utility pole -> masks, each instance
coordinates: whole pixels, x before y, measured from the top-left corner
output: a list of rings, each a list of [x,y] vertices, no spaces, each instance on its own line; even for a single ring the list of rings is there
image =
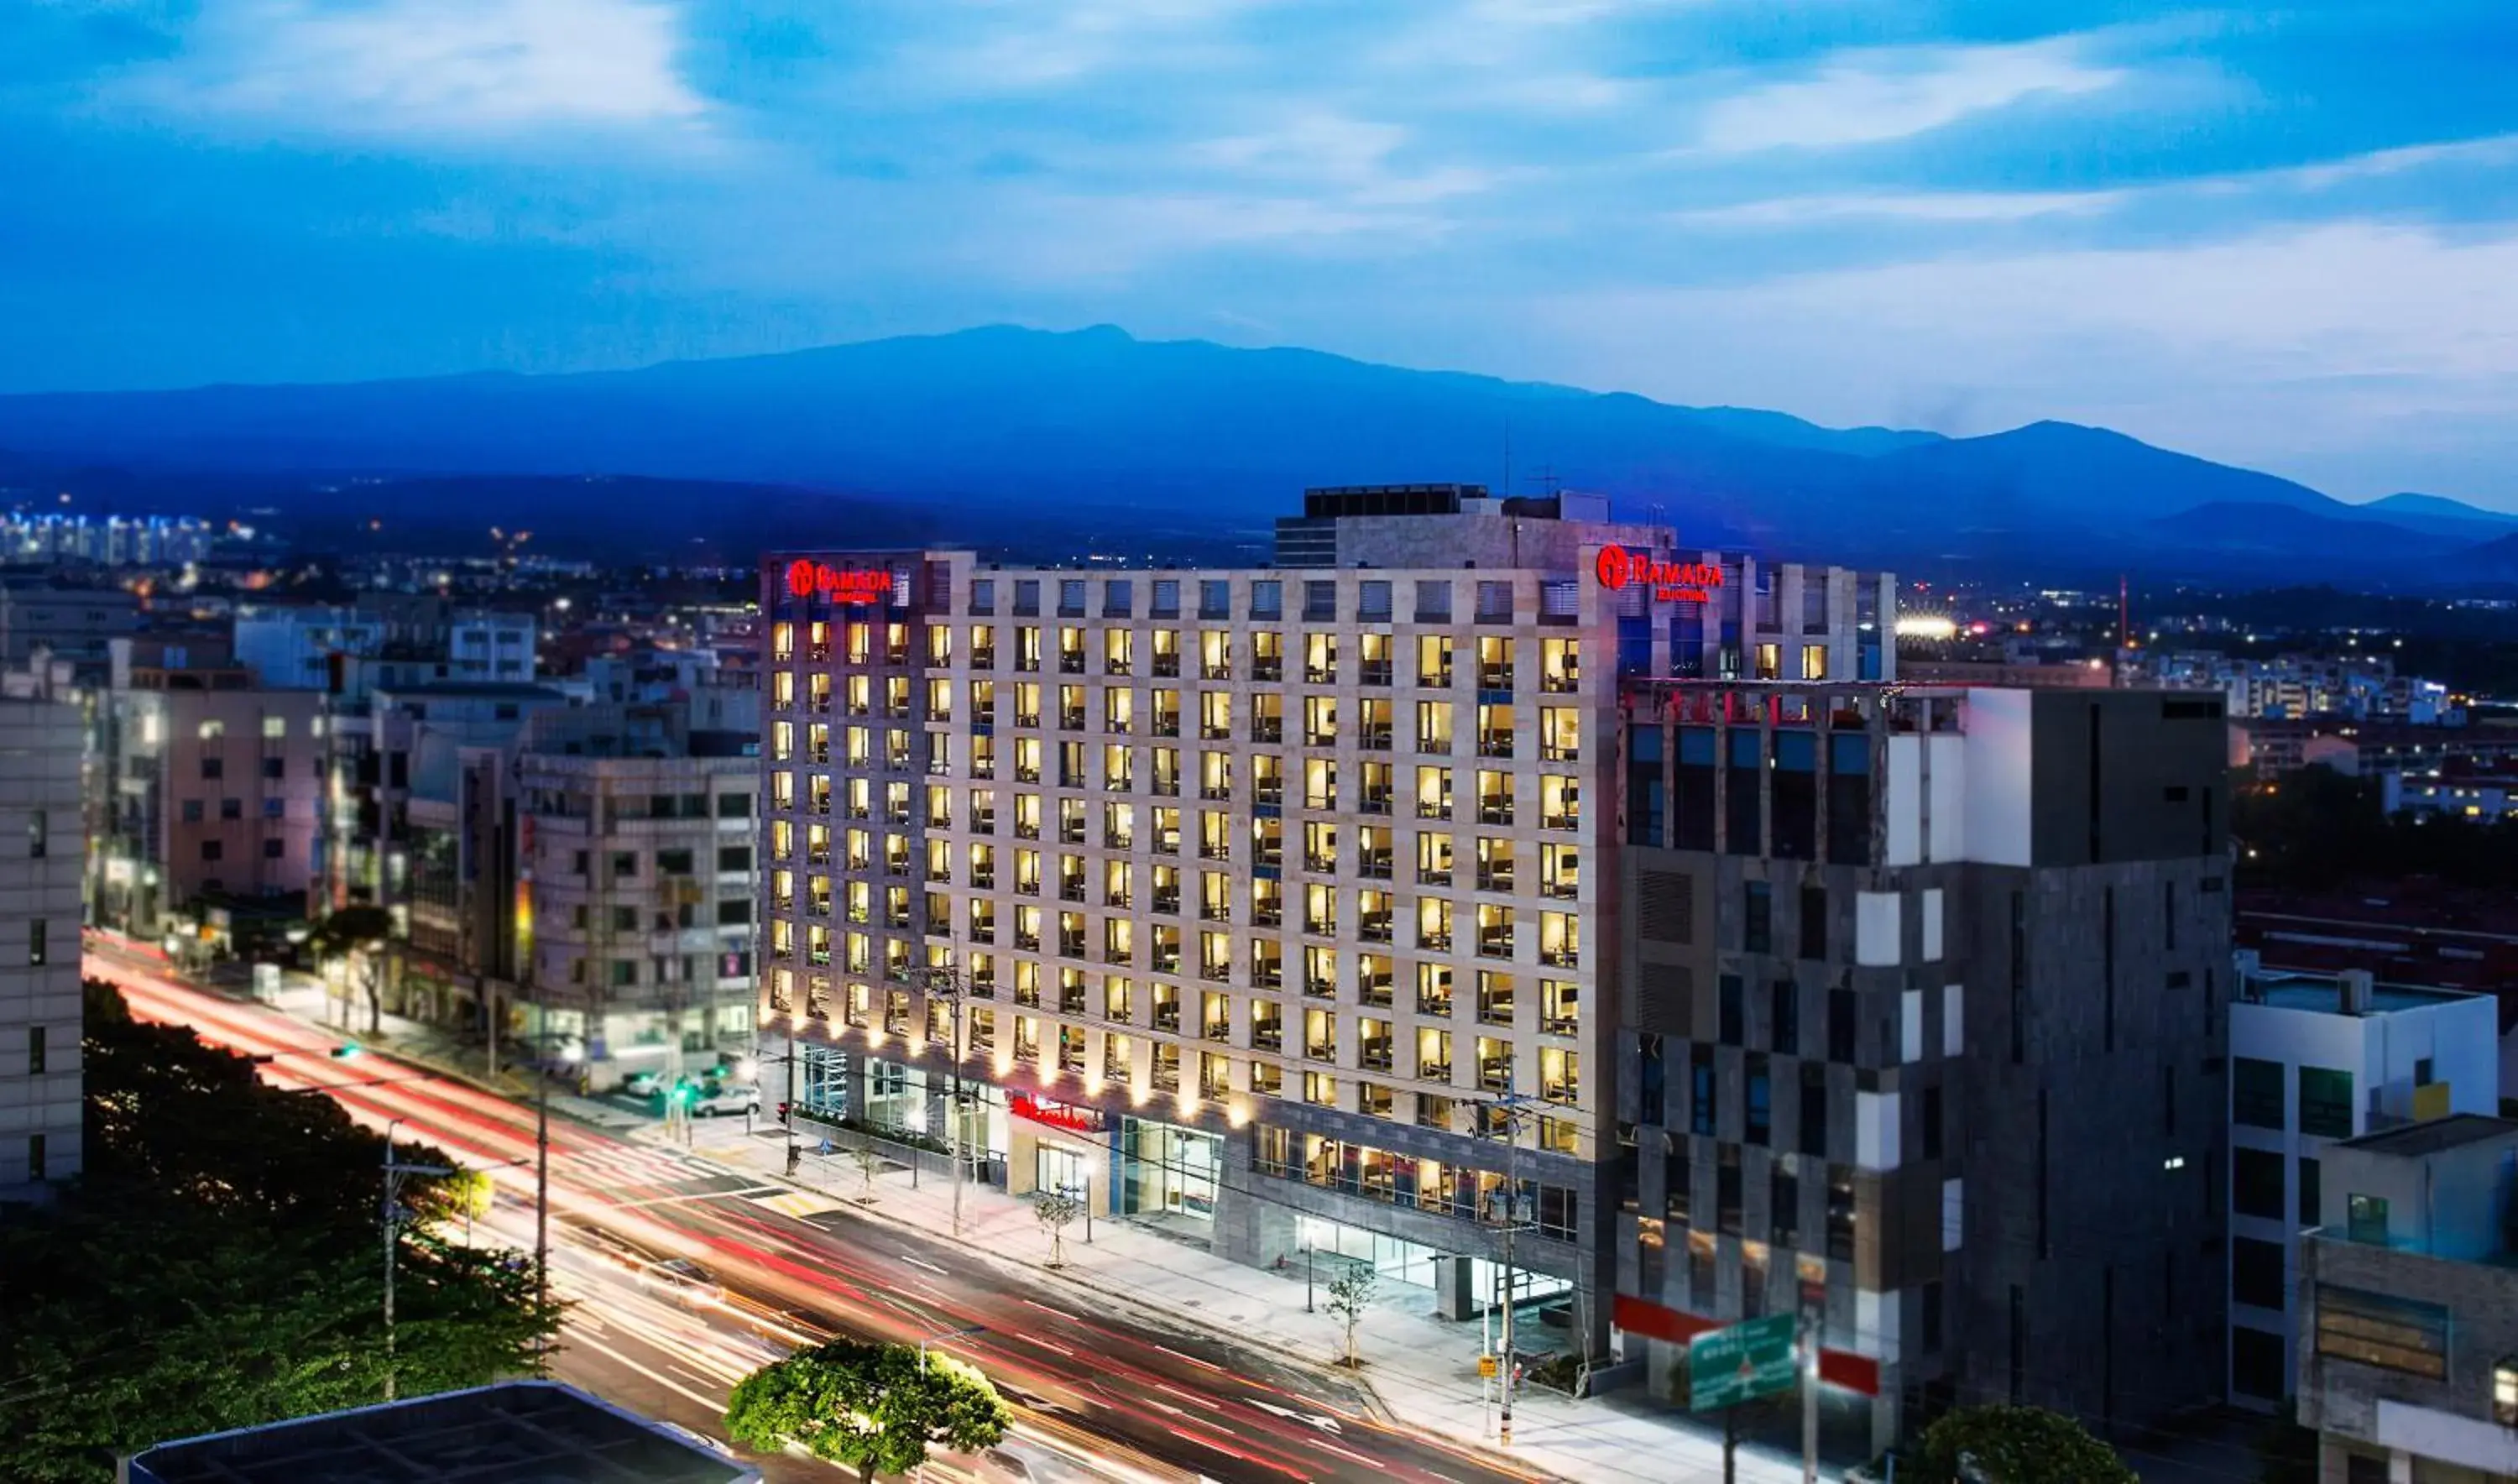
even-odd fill
[[[1821,1308],[1805,1299],[1802,1305],[1801,1326],[1802,1363],[1800,1368],[1802,1403],[1803,1484],[1818,1484],[1819,1369]]]
[[[801,1161],[801,1149],[796,1137],[795,1120],[799,1092],[797,1066],[798,1058],[793,1016],[791,1011],[786,1037],[786,1055],[782,1058],[787,1068],[787,1093],[782,1119],[786,1131],[785,1173],[791,1179],[797,1175]]]
[[[390,1120],[386,1126],[383,1170],[383,1288],[382,1311],[385,1349],[384,1401],[397,1400],[395,1315],[396,1277],[401,1210],[400,1202],[401,1181],[407,1175],[449,1176],[455,1172],[449,1167],[425,1164],[404,1164],[395,1160],[395,1129],[401,1119]]]
[[[1517,1091],[1512,1067],[1507,1061],[1503,1091],[1498,1097],[1477,1103],[1482,1123],[1492,1118],[1500,1120],[1507,1143],[1501,1198],[1501,1262],[1498,1277],[1503,1292],[1498,1378],[1499,1396],[1498,1438],[1507,1448],[1511,1442],[1513,1393],[1517,1368],[1514,1346],[1514,1306],[1518,1290],[1514,1266],[1514,1237],[1528,1216],[1522,1211],[1515,1172],[1517,1149],[1524,1120],[1532,1114],[1532,1100]]]

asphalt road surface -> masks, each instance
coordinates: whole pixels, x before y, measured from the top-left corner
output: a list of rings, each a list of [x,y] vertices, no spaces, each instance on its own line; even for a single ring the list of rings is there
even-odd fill
[[[1020,1406],[1018,1432],[1001,1458],[946,1463],[934,1476],[982,1480],[1273,1481],[1378,1480],[1414,1484],[1500,1484],[1537,1478],[1369,1418],[1352,1384],[1184,1324],[1173,1330],[1112,1313],[1083,1313],[1073,1297],[950,1244],[884,1224],[844,1204],[757,1180],[699,1156],[624,1140],[555,1115],[550,1121],[550,1215],[554,1288],[574,1301],[553,1371],[624,1405],[710,1436],[722,1435],[716,1410],[733,1378],[794,1346],[827,1332],[898,1341],[974,1331],[936,1343],[979,1367]],[[281,1085],[323,1090],[365,1121],[436,1146],[462,1165],[490,1170],[499,1195],[491,1224],[505,1241],[531,1245],[535,1109],[375,1054],[336,1061],[331,1037],[269,1009],[178,983],[159,962],[91,945],[87,972],[119,983],[136,1016],[190,1026],[210,1043],[271,1058],[264,1074]],[[637,1281],[644,1263],[678,1256],[704,1267],[708,1286],[699,1298]],[[830,1478],[830,1467],[808,1461],[765,1460],[772,1479]]]

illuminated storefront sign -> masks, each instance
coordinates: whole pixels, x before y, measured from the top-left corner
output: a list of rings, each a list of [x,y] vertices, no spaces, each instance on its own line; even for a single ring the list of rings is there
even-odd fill
[[[1602,546],[1595,561],[1595,574],[1600,587],[1613,591],[1632,586],[1650,587],[1655,601],[1710,602],[1712,590],[1723,586],[1721,567],[1713,563],[1666,561],[1617,546]]]
[[[789,563],[785,579],[790,594],[800,597],[818,595],[835,602],[858,605],[889,601],[894,585],[893,573],[881,569],[838,569],[827,564],[801,558]]]
[[[1098,1111],[1058,1102],[1024,1093],[1008,1093],[1008,1111],[1012,1115],[1048,1126],[1078,1133],[1100,1133],[1106,1129],[1106,1115]]]

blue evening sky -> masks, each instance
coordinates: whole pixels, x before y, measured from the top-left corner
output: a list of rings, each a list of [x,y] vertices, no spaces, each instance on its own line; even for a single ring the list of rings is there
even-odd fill
[[[2413,487],[2518,508],[2518,10],[2513,0],[2323,0],[2221,9],[2133,0],[0,0],[0,391],[610,367],[1005,322],[1326,349],[1361,357],[1969,434],[2052,415],[2296,476],[2350,498]]]

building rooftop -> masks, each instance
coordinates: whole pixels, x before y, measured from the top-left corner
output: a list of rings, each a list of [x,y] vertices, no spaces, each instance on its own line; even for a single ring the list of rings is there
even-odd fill
[[[550,686],[529,681],[432,681],[418,683],[379,686],[386,694],[401,697],[499,699],[545,699],[557,701],[566,699],[564,692]]]
[[[2518,1133],[2518,1121],[2476,1113],[2455,1113],[2395,1128],[2368,1133],[2340,1142],[2338,1146],[2393,1157],[2417,1158],[2468,1145]]]
[[[2292,973],[2276,973],[2250,982],[2246,1002],[2260,1003],[2274,1008],[2331,1014],[2380,1015],[2418,1009],[2479,997],[2470,992],[2445,988],[2381,983],[2373,986],[2366,1011],[2346,1011],[2343,985],[2333,977]]]
[[[759,1470],[569,1386],[547,1381],[515,1381],[160,1444],[132,1459],[127,1476],[135,1484],[409,1484],[419,1479],[454,1484],[759,1484]]]

